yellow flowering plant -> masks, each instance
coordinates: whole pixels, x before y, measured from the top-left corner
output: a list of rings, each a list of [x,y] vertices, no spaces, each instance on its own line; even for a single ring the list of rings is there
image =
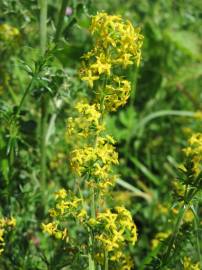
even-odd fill
[[[173,228],[167,232],[159,232],[152,241],[152,245],[157,256],[152,261],[149,269],[163,269],[171,269],[169,268],[164,268],[170,266],[171,255],[176,261],[177,257],[177,253],[184,249],[183,244],[190,236],[192,222],[198,227],[199,221],[195,211],[194,205],[201,191],[202,185],[202,160],[201,156],[202,152],[202,133],[193,133],[188,140],[187,147],[183,149],[183,153],[185,159],[184,163],[179,166],[178,178],[174,182],[173,189],[174,193],[175,203],[170,212],[166,211],[166,215],[174,220]],[[200,263],[193,264],[190,257],[184,257],[182,264],[183,269],[200,269]],[[197,234],[197,251],[200,252],[200,246]],[[172,223],[169,219],[169,223]]]
[[[101,12],[92,18],[92,23],[90,28],[90,32],[94,39],[95,43],[95,47],[90,52],[86,53],[83,57],[84,60],[80,71],[80,75],[82,80],[87,82],[88,86],[93,89],[94,100],[99,103],[101,112],[104,111],[115,111],[126,103],[130,95],[131,87],[131,83],[123,75],[128,73],[126,71],[131,65],[140,65],[141,53],[141,49],[143,37],[140,33],[140,28],[134,28],[130,21],[125,21],[119,16],[109,15],[103,12]]]
[[[125,21],[119,16],[113,16],[103,12],[93,16],[90,31],[94,39],[95,47],[83,56],[83,61],[80,73],[81,78],[93,90],[90,101],[82,100],[77,101],[75,105],[75,110],[72,116],[68,118],[66,137],[71,150],[69,157],[69,164],[77,183],[77,187],[76,194],[64,189],[59,190],[55,195],[55,207],[49,210],[52,218],[52,222],[42,224],[43,231],[56,238],[69,243],[73,243],[79,240],[69,233],[68,227],[74,222],[81,227],[77,231],[82,233],[84,240],[80,252],[88,257],[88,270],[103,269],[131,270],[133,266],[133,261],[130,257],[128,247],[135,244],[137,240],[137,229],[130,212],[122,206],[118,206],[113,209],[107,208],[105,199],[116,182],[116,176],[114,173],[113,167],[118,164],[118,154],[115,149],[115,140],[107,133],[104,121],[104,116],[107,112],[115,111],[126,103],[129,97],[131,88],[130,82],[124,76],[126,69],[135,64],[139,65],[141,56],[142,36],[139,29],[134,28],[129,21]]]
[[[4,217],[0,218],[0,257],[3,252],[6,244],[4,239],[4,235],[6,234],[8,230],[16,226],[16,219],[12,217],[13,218],[2,218]]]

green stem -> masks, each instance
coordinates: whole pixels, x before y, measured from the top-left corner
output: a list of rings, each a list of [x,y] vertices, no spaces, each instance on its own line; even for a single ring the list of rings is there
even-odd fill
[[[35,77],[32,77],[32,78],[24,93],[19,105],[17,110],[16,117],[18,116],[20,112],[26,98],[32,87],[33,83],[35,79]]]
[[[161,110],[163,111],[158,111],[150,114],[142,119],[140,119],[139,124],[135,126],[133,130],[132,131],[132,135],[136,134],[136,133],[139,129],[143,129],[145,126],[153,120],[160,117],[171,116],[188,117],[195,118],[195,112],[187,111],[169,110]]]
[[[92,233],[90,233],[89,242],[90,251],[89,252],[89,270],[95,270],[95,264],[93,256],[93,237]],[[92,187],[91,196],[91,216],[92,218],[96,218],[95,200],[95,198],[94,187],[93,189]]]
[[[89,270],[95,270],[95,264],[91,253],[89,251],[89,256],[88,254],[89,260]],[[92,236],[90,236],[89,243],[92,247],[93,242],[92,244]]]
[[[48,101],[47,97],[43,94],[41,98],[41,132],[40,136],[41,144],[41,160],[40,164],[41,170],[41,180],[42,190],[45,190],[46,178],[46,125],[48,106]],[[39,0],[40,10],[40,43],[41,53],[43,57],[44,55],[46,50],[47,36],[47,0]]]
[[[46,49],[47,35],[47,0],[39,0],[40,12],[40,46],[42,55],[44,55]]]
[[[42,190],[45,190],[46,182],[46,135],[47,125],[47,121],[48,107],[47,109],[48,102],[47,97],[43,95],[41,99],[41,137],[40,135],[41,141],[41,180]]]
[[[173,233],[168,244],[168,247],[163,257],[164,264],[166,265],[170,257],[171,251],[175,242],[178,232],[186,210],[187,209],[187,205],[183,204],[180,209],[178,214],[176,223],[174,227]]]
[[[16,124],[17,119],[19,115],[25,100],[31,89],[34,81],[35,80],[35,76],[34,78],[33,76],[25,91],[22,97],[16,113],[14,116],[15,117],[11,120]],[[13,164],[15,160],[15,155],[13,143],[10,148],[9,155],[9,169],[10,173],[9,171],[10,178],[9,176],[10,181],[12,180],[13,170]]]
[[[198,255],[199,263],[202,268],[202,264],[201,251],[200,242],[199,238],[200,240],[199,233],[199,224],[198,217],[199,216],[195,217],[194,221],[194,225],[196,234],[196,247]]]
[[[57,42],[59,40],[62,30],[62,28],[64,20],[65,11],[67,4],[68,0],[62,0],[61,8],[60,10],[57,24],[55,37],[54,41]]]
[[[91,199],[91,216],[92,218],[96,218],[96,212],[95,199],[95,195],[94,188],[92,188]]]
[[[8,90],[16,106],[17,103],[18,105],[18,99],[11,86],[8,84],[7,87]]]
[[[108,270],[109,269],[108,266],[108,252],[106,250],[104,255],[105,259],[105,268],[103,269]]]

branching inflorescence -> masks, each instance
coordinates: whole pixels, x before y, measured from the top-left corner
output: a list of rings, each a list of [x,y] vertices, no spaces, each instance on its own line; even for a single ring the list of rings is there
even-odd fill
[[[5,243],[4,239],[4,235],[6,234],[7,233],[5,232],[11,228],[16,226],[16,220],[13,218],[0,218],[0,256],[4,250]]]
[[[119,16],[111,16],[105,13],[98,13],[92,20],[90,30],[95,42],[95,47],[83,56],[83,61],[80,73],[81,79],[86,82],[91,89],[90,96],[92,97],[90,103],[85,100],[76,102],[74,115],[68,119],[66,136],[68,141],[71,146],[70,159],[70,166],[77,180],[79,186],[77,195],[69,191],[62,189],[55,194],[56,202],[55,208],[50,210],[50,215],[53,219],[53,222],[42,225],[45,232],[57,238],[70,243],[74,241],[69,234],[68,228],[73,220],[81,226],[87,248],[82,251],[85,255],[87,249],[87,253],[89,260],[89,269],[111,269],[124,270],[131,269],[133,265],[129,252],[128,245],[134,245],[137,239],[137,233],[136,226],[129,211],[122,206],[118,206],[113,209],[106,208],[105,197],[109,192],[111,187],[115,184],[116,176],[113,171],[113,166],[118,164],[118,154],[115,149],[115,141],[106,131],[104,120],[104,115],[108,112],[115,111],[126,103],[129,97],[131,89],[131,85],[125,75],[132,65],[139,65],[141,56],[142,36],[139,29],[135,29],[129,21],[125,21]],[[88,192],[82,192],[82,186],[87,187]]]

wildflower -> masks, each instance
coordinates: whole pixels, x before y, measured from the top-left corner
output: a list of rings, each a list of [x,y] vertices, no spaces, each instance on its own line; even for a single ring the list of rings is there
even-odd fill
[[[182,269],[187,270],[200,270],[200,266],[199,263],[194,264],[189,257],[184,257],[183,263],[183,267],[185,267]]]
[[[66,7],[65,13],[67,16],[71,16],[73,12],[72,8],[68,6],[69,7]]]
[[[60,198],[64,199],[65,198],[67,194],[65,189],[61,189],[57,192],[55,192],[55,196],[57,198],[55,199]]]
[[[198,120],[202,120],[202,111],[197,111],[195,114],[195,118]]]
[[[57,223],[53,222],[49,222],[51,223],[45,224],[43,222],[42,226],[43,232],[46,232],[50,235],[54,235],[56,233],[57,229]]]
[[[10,25],[6,23],[1,23],[0,26],[0,40],[3,40],[8,42],[13,40],[17,38],[18,36],[19,38],[20,33],[18,29],[17,28]]]
[[[186,156],[191,158],[193,163],[193,168],[195,175],[197,175],[199,174],[201,170],[202,152],[202,133],[194,133],[190,138],[188,142],[189,142],[188,148],[187,146],[184,150],[183,150]]]
[[[106,185],[113,185],[114,181],[114,178],[112,174],[112,166],[118,164],[118,155],[113,145],[109,141],[108,137],[98,137],[95,143],[94,147],[88,145],[81,148],[75,148],[71,153],[70,162],[72,170],[79,176],[83,176],[90,173],[90,180],[95,179],[96,183]],[[103,192],[105,188],[103,185]]]
[[[76,115],[74,118],[70,117],[67,122],[67,132],[68,142],[70,137],[73,143],[76,141],[77,144],[82,144],[83,140],[84,139],[89,138],[93,136],[98,135],[103,131],[105,130],[105,126],[101,121],[101,114],[98,109],[99,105],[95,104],[91,105],[85,102],[78,102],[75,107]]]
[[[133,221],[130,212],[123,207],[117,207],[112,211],[109,209],[107,209],[103,212],[98,213],[96,220],[89,219],[89,225],[92,227],[95,234],[95,238],[97,242],[98,247],[102,248],[108,252],[109,259],[113,261],[114,260],[121,262],[122,252],[123,247],[129,244],[130,242],[133,246],[137,240],[137,231],[136,226]]]
[[[99,55],[101,56],[96,56],[96,60],[97,59],[95,63],[91,65],[91,68],[97,71],[99,75],[103,73],[107,73],[105,74],[110,75],[111,64],[106,62],[108,61],[107,60],[103,54]]]
[[[87,81],[88,84],[92,89],[94,82],[95,81],[99,79],[99,76],[97,76],[93,75],[92,71],[91,70],[87,70],[86,74],[83,76],[82,75],[82,80]]]
[[[6,232],[6,228],[11,227],[15,227],[16,225],[16,219],[12,217],[10,218],[0,218],[0,256],[4,250],[5,245],[4,236]]]
[[[112,16],[102,12],[92,18],[92,23],[90,29],[91,34],[95,39],[95,47],[83,56],[84,62],[80,73],[81,79],[87,81],[88,85],[92,88],[94,87],[95,100],[101,104],[104,101],[105,110],[110,111],[114,111],[118,109],[118,107],[123,106],[127,101],[131,88],[130,83],[127,79],[123,78],[118,74],[117,70],[125,69],[134,64],[139,65],[141,57],[141,49],[143,36],[140,34],[140,30],[133,27],[129,21],[125,21],[119,16]],[[94,81],[98,81],[103,87],[95,87],[94,86]]]
[[[125,105],[129,97],[131,89],[131,85],[129,81],[123,79],[117,76],[115,77],[113,77],[112,80],[111,84],[107,84],[105,90],[104,89],[105,94],[104,103],[105,106],[108,111],[116,111],[118,107]],[[98,91],[97,95],[97,98],[99,98],[100,93]]]
[[[141,57],[142,36],[139,29],[134,28],[129,21],[125,21],[119,16],[112,16],[102,12],[92,18],[92,22],[90,30],[95,42],[94,48],[83,56],[83,63],[80,73],[81,80],[85,81],[92,90],[93,94],[93,98],[90,103],[85,100],[76,103],[74,111],[72,115],[67,121],[67,133],[66,133],[71,150],[69,156],[70,166],[77,179],[81,180],[83,184],[90,188],[85,194],[80,191],[78,197],[69,191],[61,190],[57,192],[55,197],[56,201],[55,207],[49,212],[54,222],[42,226],[43,230],[47,231],[58,239],[63,239],[62,233],[68,225],[69,220],[74,221],[78,224],[83,225],[83,230],[87,233],[89,240],[93,240],[93,260],[103,266],[105,257],[104,251],[108,253],[109,266],[113,265],[113,269],[122,270],[130,270],[133,266],[131,258],[124,253],[129,244],[134,245],[137,240],[137,229],[135,224],[129,211],[123,207],[116,207],[112,209],[97,207],[98,203],[101,201],[108,191],[115,184],[116,176],[113,171],[113,166],[118,164],[118,154],[115,148],[115,141],[110,135],[106,134],[106,128],[103,121],[105,112],[115,111],[126,103],[129,97],[131,89],[131,83],[127,78],[121,75],[121,70],[133,65],[138,65]],[[91,241],[89,241],[89,251],[91,256]],[[89,201],[93,201],[92,206],[90,210]]]
[[[168,238],[170,234],[170,231],[166,231],[168,232],[161,232],[157,233],[151,243],[152,247],[152,249],[154,249],[160,244],[162,240],[164,240]]]

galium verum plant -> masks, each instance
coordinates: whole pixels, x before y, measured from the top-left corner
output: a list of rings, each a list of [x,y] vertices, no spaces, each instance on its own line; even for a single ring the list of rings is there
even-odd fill
[[[196,209],[197,204],[199,195],[202,189],[202,133],[198,132],[199,133],[193,133],[188,140],[188,146],[183,149],[185,159],[184,164],[179,166],[179,176],[177,180],[174,184],[174,192],[175,206],[177,210],[175,219],[173,225],[172,231],[170,231],[166,238],[162,243],[162,246],[159,253],[157,257],[153,259],[149,269],[173,269],[174,265],[179,262],[183,253],[191,244],[187,245],[188,234],[192,234],[190,228],[192,219],[196,217],[195,223],[198,224]],[[192,269],[199,270],[201,266],[200,249],[198,236],[197,234],[196,245],[196,250],[194,251],[199,262],[194,263],[190,257],[185,256],[183,260],[183,269]],[[181,246],[180,246],[183,242],[183,250]],[[190,220],[190,213],[192,215]]]
[[[7,232],[7,231],[16,226],[16,222],[15,218],[11,217],[13,218],[6,218],[2,217],[1,219],[0,217],[0,256],[3,253],[5,245],[6,245],[4,238],[4,237]]]
[[[141,56],[142,36],[139,29],[135,29],[129,21],[125,21],[119,16],[112,16],[102,12],[93,17],[90,29],[95,44],[94,48],[83,56],[82,66],[80,72],[81,79],[86,82],[90,89],[89,94],[89,100],[84,99],[76,101],[74,113],[67,121],[67,128],[66,137],[71,149],[69,161],[71,169],[75,177],[76,187],[74,192],[62,189],[55,193],[55,207],[49,211],[53,221],[47,224],[42,224],[43,231],[60,240],[79,248],[79,253],[89,258],[86,262],[86,268],[91,270],[96,269],[109,269],[126,270],[132,268],[133,263],[128,250],[128,245],[134,245],[137,239],[137,231],[136,226],[129,211],[122,206],[118,206],[113,209],[108,208],[105,199],[116,182],[116,176],[113,171],[113,166],[118,164],[118,153],[116,152],[114,139],[107,133],[104,121],[104,117],[107,112],[115,111],[126,103],[131,91],[131,85],[125,75],[128,69],[135,65],[139,65]],[[78,245],[81,239],[76,239],[69,229],[72,222],[76,223],[79,231],[83,236],[82,245]]]

